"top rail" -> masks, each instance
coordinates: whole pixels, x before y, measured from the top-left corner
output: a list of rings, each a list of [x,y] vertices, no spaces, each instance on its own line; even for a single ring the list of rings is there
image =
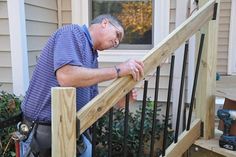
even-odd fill
[[[142,60],[144,63],[144,77],[152,71],[170,56],[173,52],[176,49],[189,38],[194,34],[205,24],[212,19],[214,12],[214,5],[216,2],[216,0],[211,0],[203,6],[194,14],[190,17],[182,24],[178,27],[162,41],[156,46],[147,53]],[[81,110],[77,112],[77,118],[80,119],[80,133],[82,133],[101,117],[116,103],[132,89],[138,82],[134,81],[131,76],[126,76],[116,80],[109,86],[97,96],[84,106]]]

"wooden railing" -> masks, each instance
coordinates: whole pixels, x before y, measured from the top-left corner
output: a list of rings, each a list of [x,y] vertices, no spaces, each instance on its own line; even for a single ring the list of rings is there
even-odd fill
[[[52,91],[52,140],[52,155],[57,157],[64,156],[75,156],[76,121],[76,117],[78,120],[77,127],[80,134],[84,132],[88,128],[108,111],[123,97],[138,83],[131,78],[131,75],[126,77],[123,77],[116,80],[102,92],[75,114],[75,104],[75,90],[72,88],[53,88]],[[210,20],[212,19],[216,10],[216,0],[210,0],[194,14],[190,17],[170,34],[161,42],[151,50],[149,52],[142,60],[144,63],[144,77],[145,77],[168,58],[169,58],[174,51],[194,34],[200,30],[204,25],[208,25]],[[189,130],[181,134],[177,143],[171,145],[166,152],[166,156],[181,156],[194,142],[200,135],[200,125],[201,121],[205,122],[209,115],[204,115],[203,117],[199,116],[192,124]],[[207,38],[207,42],[211,42],[210,39],[212,35],[210,33],[213,30],[209,30],[209,35]],[[211,45],[213,50],[215,45]],[[207,48],[211,48],[209,44]],[[208,29],[210,27],[204,26]]]

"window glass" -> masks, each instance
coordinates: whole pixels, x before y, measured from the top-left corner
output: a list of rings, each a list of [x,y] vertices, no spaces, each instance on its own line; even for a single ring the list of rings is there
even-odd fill
[[[92,19],[101,14],[110,14],[118,18],[121,22],[124,27],[125,31],[125,36],[121,44],[120,48],[125,48],[142,49],[151,48],[152,46],[152,33],[152,19],[153,21],[152,14],[152,0],[92,0]]]

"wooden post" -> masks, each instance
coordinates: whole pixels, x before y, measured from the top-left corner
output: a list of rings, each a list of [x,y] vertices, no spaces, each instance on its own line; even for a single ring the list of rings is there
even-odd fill
[[[71,87],[64,87],[66,88],[58,87],[53,87],[51,91],[52,99],[52,157],[75,157],[76,155],[76,92],[75,88]]]
[[[196,101],[196,113],[197,118],[200,118],[204,123],[203,133],[205,139],[209,139],[214,137],[215,121],[215,99],[216,75],[216,62],[217,50],[218,28],[218,24],[219,10],[218,8],[217,10],[217,16],[215,20],[212,20],[207,23],[200,31],[200,33],[204,33],[205,35],[205,39],[200,66],[199,76],[197,88]],[[199,3],[200,6],[204,5],[207,0],[200,0]],[[198,36],[198,42],[201,36]],[[219,9],[219,4],[218,2],[218,7]]]

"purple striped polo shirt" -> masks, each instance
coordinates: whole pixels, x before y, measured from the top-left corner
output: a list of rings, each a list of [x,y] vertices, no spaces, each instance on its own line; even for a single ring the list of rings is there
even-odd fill
[[[98,62],[97,60],[98,54],[96,50],[93,50],[93,45],[88,29],[85,25],[81,26],[77,25],[68,25],[59,29],[50,37],[42,51],[42,52],[39,58],[28,89],[25,96],[24,100],[21,105],[22,113],[31,120],[42,122],[51,122],[51,87],[56,87],[60,86],[56,78],[55,74],[56,70],[67,64],[71,65],[84,67],[89,68],[98,68]],[[84,87],[76,89],[76,93],[77,111],[83,107],[86,104],[94,97],[98,94],[98,89],[96,84],[92,86]]]

